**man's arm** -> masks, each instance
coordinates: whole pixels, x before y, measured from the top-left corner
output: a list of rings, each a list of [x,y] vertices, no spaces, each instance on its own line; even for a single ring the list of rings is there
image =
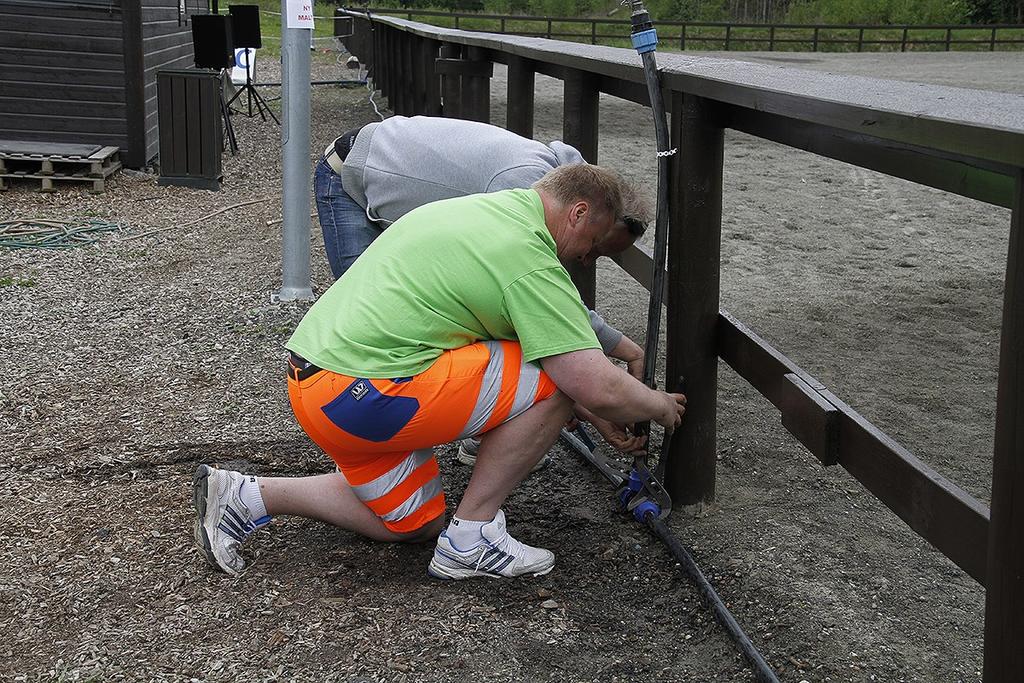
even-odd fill
[[[591,325],[605,354],[626,363],[628,373],[642,381],[644,358],[644,350],[620,331],[610,325],[594,310],[588,310]]]
[[[598,349],[586,349],[543,358],[540,362],[544,370],[552,379],[561,391],[588,410],[603,419],[616,423],[630,423],[652,419],[667,428],[675,428],[680,422],[685,408],[686,396],[649,389],[638,380],[613,364]]]

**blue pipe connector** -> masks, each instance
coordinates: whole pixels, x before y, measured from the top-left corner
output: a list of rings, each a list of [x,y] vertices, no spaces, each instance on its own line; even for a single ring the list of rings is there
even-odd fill
[[[657,35],[655,29],[650,29],[631,34],[631,41],[634,48],[640,54],[654,51],[657,46]]]
[[[661,511],[659,506],[652,501],[647,500],[642,502],[633,509],[633,515],[636,520],[641,523],[646,523],[647,521],[648,515],[655,519],[660,515]]]

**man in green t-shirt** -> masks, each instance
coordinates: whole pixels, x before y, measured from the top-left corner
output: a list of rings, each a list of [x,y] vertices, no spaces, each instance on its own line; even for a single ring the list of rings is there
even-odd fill
[[[199,466],[194,481],[197,543],[210,563],[233,575],[245,567],[239,547],[247,535],[279,513],[323,520],[380,541],[437,541],[428,572],[441,579],[545,574],[555,565],[553,552],[521,543],[508,534],[501,506],[507,496],[546,452],[571,414],[595,415],[615,425],[620,449],[635,450],[644,443],[628,431],[633,422],[651,420],[673,429],[682,417],[686,397],[650,389],[604,357],[578,294],[561,261],[585,261],[624,250],[634,239],[620,223],[624,195],[633,190],[610,171],[585,164],[555,168],[528,190],[513,190],[446,200],[417,208],[393,224],[310,309],[289,341],[289,397],[303,430],[337,463],[338,473],[302,478],[260,478]],[[449,525],[444,525],[445,501],[432,446],[476,435],[483,436],[473,475]]]

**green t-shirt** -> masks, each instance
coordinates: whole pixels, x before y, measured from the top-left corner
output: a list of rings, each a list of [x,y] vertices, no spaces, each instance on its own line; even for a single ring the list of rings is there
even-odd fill
[[[403,216],[380,235],[352,266],[309,310],[285,346],[320,367],[351,376],[385,378],[412,376],[424,371],[443,351],[490,339],[520,341],[526,362],[571,351],[600,347],[579,294],[556,255],[556,245],[545,225],[542,201],[536,191],[520,189],[455,198],[424,205]]]

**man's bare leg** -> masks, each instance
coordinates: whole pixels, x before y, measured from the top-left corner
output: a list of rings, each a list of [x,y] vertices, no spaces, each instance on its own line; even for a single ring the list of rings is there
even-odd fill
[[[388,529],[380,518],[357,498],[342,474],[333,473],[316,476],[294,478],[278,477],[259,477],[260,492],[269,515],[294,515],[317,520],[349,530],[374,540],[383,541],[426,541],[435,539],[445,525],[443,515],[422,528],[410,533],[397,533]]]
[[[530,472],[533,467],[555,442],[561,428],[569,419],[572,403],[563,393],[557,392],[550,397],[535,404],[523,413],[483,435],[472,476],[455,514],[460,519],[476,521],[491,521],[509,494]]]

